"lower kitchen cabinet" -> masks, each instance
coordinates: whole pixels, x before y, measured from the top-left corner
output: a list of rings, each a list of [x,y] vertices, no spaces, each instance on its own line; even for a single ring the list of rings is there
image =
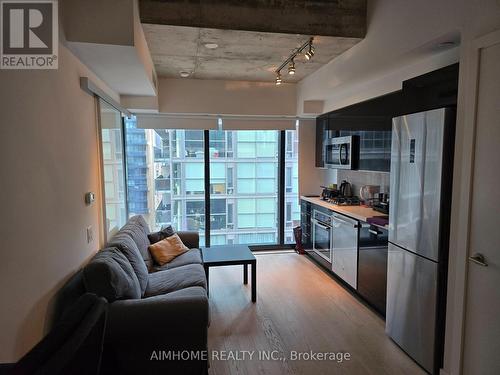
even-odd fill
[[[301,220],[302,242],[303,248],[307,250],[311,248],[312,246],[311,220],[311,216],[312,204],[309,202],[301,201]]]
[[[352,218],[321,206],[301,200],[301,222],[303,246],[309,256],[348,285],[372,307],[385,317],[386,305],[388,231],[384,228],[372,225]],[[324,232],[327,227],[330,231],[330,255],[329,259],[320,254],[324,249],[323,243],[316,238],[317,247],[314,243],[314,234],[315,228]],[[312,219],[316,212],[326,213],[331,220],[321,225],[312,225]],[[316,232],[316,237],[320,236]],[[326,237],[323,233],[322,238]]]

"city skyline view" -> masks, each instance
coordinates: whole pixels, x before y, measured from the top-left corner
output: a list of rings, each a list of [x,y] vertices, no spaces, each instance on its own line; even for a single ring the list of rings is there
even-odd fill
[[[141,129],[137,127],[136,121],[133,117],[125,119],[125,145],[129,216],[141,213],[154,231],[170,225],[178,231],[193,230],[200,232],[200,244],[205,245],[206,215],[210,221],[210,245],[237,244],[277,244],[279,240],[278,210],[279,138],[280,131],[255,131],[209,130],[209,148],[210,174],[209,178],[210,214],[205,214],[204,130],[158,129]],[[283,187],[285,191],[284,242],[288,244],[293,243],[293,228],[300,221],[300,209],[298,201],[298,139],[296,130],[286,130],[285,135],[285,176]]]

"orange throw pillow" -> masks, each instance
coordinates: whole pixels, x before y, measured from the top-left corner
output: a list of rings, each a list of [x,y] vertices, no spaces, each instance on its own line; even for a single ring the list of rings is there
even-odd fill
[[[180,238],[177,234],[173,234],[173,235],[151,245],[148,248],[152,256],[157,263],[161,266],[172,261],[176,257],[188,251],[189,250],[184,244]]]

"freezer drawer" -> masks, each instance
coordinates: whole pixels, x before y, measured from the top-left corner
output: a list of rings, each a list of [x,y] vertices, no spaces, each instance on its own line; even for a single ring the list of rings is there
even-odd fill
[[[434,362],[436,327],[436,312],[438,263],[419,256],[389,243],[388,258],[387,298],[386,319],[386,333],[406,352],[418,363],[431,374],[434,369]]]

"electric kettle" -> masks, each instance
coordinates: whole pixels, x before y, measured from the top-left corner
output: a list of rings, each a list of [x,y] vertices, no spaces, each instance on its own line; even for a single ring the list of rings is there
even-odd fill
[[[345,180],[343,180],[340,186],[340,189],[339,189],[341,197],[351,197],[352,195],[352,191],[351,184]]]

